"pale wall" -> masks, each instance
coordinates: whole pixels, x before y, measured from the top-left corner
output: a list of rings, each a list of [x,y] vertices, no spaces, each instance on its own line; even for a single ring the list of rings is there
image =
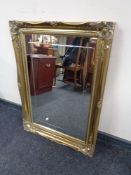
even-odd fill
[[[17,103],[21,104],[17,85],[16,66],[14,54],[9,31],[8,20],[41,20],[45,21],[49,20],[53,21],[99,21],[103,20],[116,21],[117,25],[115,33],[111,56],[108,73],[106,86],[104,98],[104,102],[102,110],[100,123],[99,130],[131,141],[131,86],[131,22],[130,24],[131,12],[130,8],[131,6],[131,0],[126,0],[122,1],[116,0],[104,1],[106,0],[68,0],[64,1],[60,0],[14,0],[3,0],[0,6],[0,21],[1,25],[0,30],[1,45],[0,50],[0,98],[1,98]]]

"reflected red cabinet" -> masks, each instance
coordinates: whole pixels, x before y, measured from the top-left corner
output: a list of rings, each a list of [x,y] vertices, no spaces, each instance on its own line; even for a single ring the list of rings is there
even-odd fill
[[[52,56],[47,56],[40,54],[33,54],[29,56],[28,57],[28,67],[29,79],[31,95],[37,95],[45,92],[48,91],[52,90],[54,74],[55,66],[55,61],[56,57]]]

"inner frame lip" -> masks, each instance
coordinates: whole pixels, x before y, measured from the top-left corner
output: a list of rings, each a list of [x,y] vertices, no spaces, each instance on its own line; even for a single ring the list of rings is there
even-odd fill
[[[25,36],[27,34],[40,34],[55,35],[66,36],[75,36],[90,38],[95,38],[97,40],[99,39],[92,34],[91,35],[92,37],[89,36],[90,31],[88,32],[87,32],[86,36],[82,34],[76,35],[74,33],[74,31],[75,31],[76,34],[78,31],[77,29],[75,30],[73,30],[73,34],[75,35],[73,35],[72,34],[72,29],[71,32],[70,31],[70,29],[66,30],[67,31],[71,33],[70,34],[71,35],[67,35],[67,33],[65,33],[65,31],[62,31],[62,35],[61,33],[55,33],[53,32],[57,30],[55,29],[56,30],[52,29],[49,29],[46,33],[47,29],[42,29],[42,34],[41,32],[41,28],[40,30],[36,32],[37,29],[32,33],[32,30],[28,30],[24,28],[23,30],[23,27],[20,31],[20,34],[23,41],[22,43],[24,55],[24,60],[26,63],[26,70],[27,68],[26,51],[25,45],[26,47]],[[84,143],[86,145],[88,139],[88,135],[87,132],[89,128],[90,124],[89,126],[90,116],[91,118],[90,113],[91,113],[90,109],[91,107],[91,103],[93,100],[92,93],[93,89],[92,91],[95,82],[93,80],[92,83],[91,92],[90,96],[91,94],[89,105],[88,109],[89,108],[87,115],[87,122],[86,126],[85,139],[83,140],[67,134],[60,131],[58,131],[54,129],[47,126],[42,126],[41,124],[38,124],[34,122],[33,121],[32,115],[31,116],[32,123],[36,124],[37,128],[38,126],[38,125],[42,127],[40,128],[44,130],[43,131],[47,130],[47,128],[50,130],[48,131],[59,136],[60,133],[63,137],[67,138],[69,135],[69,140],[73,139],[74,141],[82,144]],[[93,74],[93,78],[94,80],[94,75],[96,70],[97,64],[95,64]],[[29,95],[30,100],[28,101],[30,101],[31,113],[31,115],[32,113],[31,96]],[[28,88],[30,92],[29,83],[29,78],[27,73]],[[96,48],[97,46],[97,42],[96,43]],[[59,32],[58,29],[57,32]]]

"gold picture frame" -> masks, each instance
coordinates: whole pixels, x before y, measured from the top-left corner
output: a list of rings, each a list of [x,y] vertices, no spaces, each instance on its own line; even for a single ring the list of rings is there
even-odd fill
[[[105,84],[106,76],[111,48],[115,24],[114,22],[88,22],[84,23],[68,22],[41,22],[19,21],[9,21],[10,28],[12,39],[13,44],[15,52],[17,66],[18,80],[18,85],[22,103],[23,121],[24,129],[33,133],[38,134],[58,143],[68,146],[86,155],[91,156],[93,155],[96,143],[97,133],[103,97]],[[28,33],[31,34],[31,33],[40,34],[38,33],[55,34],[64,34],[68,35],[69,34],[77,36],[93,37],[97,38],[97,42],[95,56],[95,60],[96,64],[93,77],[93,84],[91,98],[90,109],[88,119],[88,123],[86,137],[84,141],[62,133],[54,130],[50,128],[42,126],[33,122],[32,119],[31,101],[30,96],[29,83],[27,73],[27,66],[25,52],[25,44],[24,35]]]

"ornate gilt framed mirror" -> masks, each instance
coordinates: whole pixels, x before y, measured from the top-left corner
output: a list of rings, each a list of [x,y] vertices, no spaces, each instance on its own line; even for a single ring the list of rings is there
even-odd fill
[[[17,63],[18,83],[22,103],[23,119],[24,130],[33,132],[58,143],[68,146],[87,155],[92,156],[94,152],[96,142],[98,126],[101,108],[108,64],[115,24],[114,22],[94,22],[78,23],[56,22],[37,22],[15,21],[9,21],[10,29]]]

